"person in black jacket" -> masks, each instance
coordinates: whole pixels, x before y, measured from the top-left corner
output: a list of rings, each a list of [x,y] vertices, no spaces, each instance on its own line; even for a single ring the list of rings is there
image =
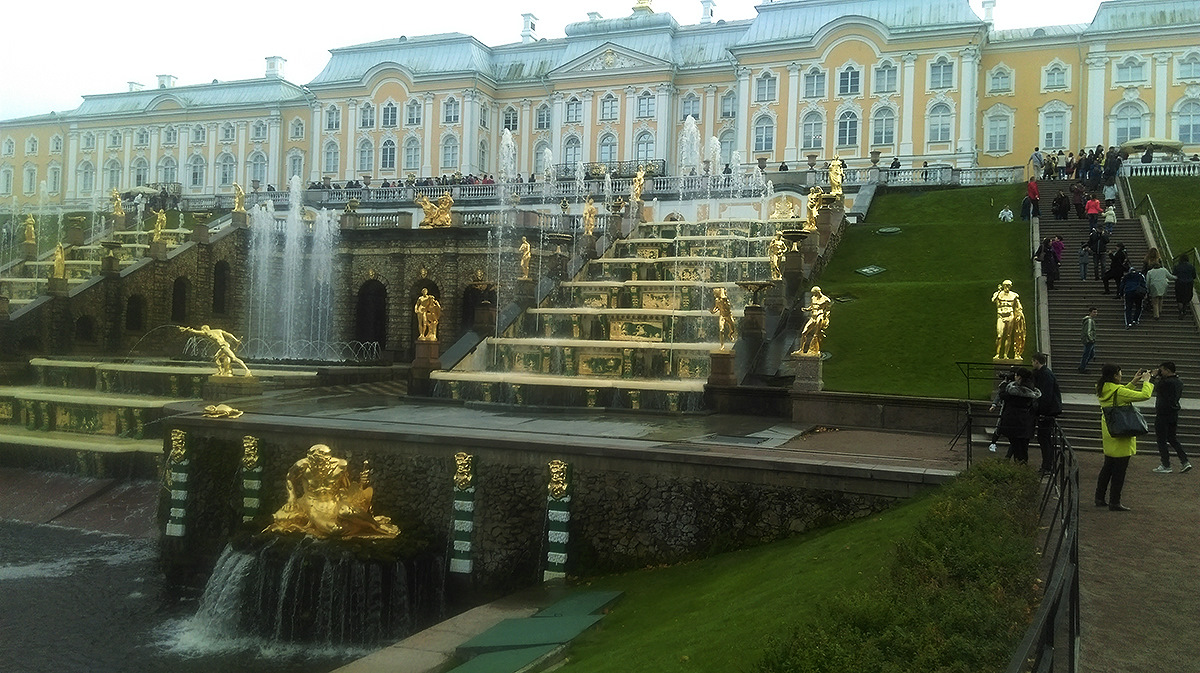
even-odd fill
[[[1028,463],[1028,445],[1035,432],[1035,407],[1041,395],[1040,391],[1032,386],[1032,372],[1026,368],[1018,368],[1014,375],[1014,379],[1000,389],[1000,400],[1003,405],[997,428],[998,432],[1009,439],[1010,445],[1006,458],[1016,460],[1023,464]]]
[[[1032,380],[1034,387],[1041,393],[1036,406],[1037,422],[1036,434],[1042,457],[1040,473],[1047,474],[1051,472],[1056,458],[1053,443],[1053,430],[1056,420],[1062,410],[1062,396],[1056,377],[1048,365],[1048,355],[1039,352],[1032,356]]]
[[[1103,276],[1104,288],[1104,294],[1109,294],[1109,284],[1110,280],[1116,282],[1117,297],[1121,299],[1121,280],[1125,274],[1128,264],[1128,256],[1123,243],[1117,243],[1115,251],[1108,254],[1109,260],[1109,267],[1107,273]]]
[[[1177,438],[1178,419],[1182,389],[1182,383],[1176,373],[1174,363],[1168,361],[1161,364],[1155,376],[1151,381],[1154,385],[1155,407],[1155,431],[1161,462],[1160,466],[1153,468],[1153,472],[1163,474],[1173,472],[1170,462],[1169,446],[1174,449],[1181,464],[1181,472],[1189,472],[1192,467]]]

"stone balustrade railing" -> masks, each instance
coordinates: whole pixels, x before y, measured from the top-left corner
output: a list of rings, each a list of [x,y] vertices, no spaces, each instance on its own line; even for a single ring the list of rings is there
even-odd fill
[[[1200,162],[1189,161],[1181,162],[1143,163],[1137,163],[1131,160],[1123,163],[1118,174],[1125,177],[1200,177]]]

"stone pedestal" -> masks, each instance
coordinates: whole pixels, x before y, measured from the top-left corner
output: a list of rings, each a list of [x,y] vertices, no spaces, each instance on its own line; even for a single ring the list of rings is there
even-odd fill
[[[765,336],[766,326],[766,317],[764,307],[756,305],[750,305],[745,307],[744,312],[739,331],[739,335],[743,338],[762,340]]]
[[[212,375],[204,385],[202,390],[202,394],[205,401],[219,402],[235,398],[261,395],[263,390],[260,380],[251,375],[237,376],[222,376]]]
[[[109,216],[112,222],[114,230],[121,231],[129,229],[129,223],[132,218],[130,217],[129,213],[126,213],[120,216],[114,215]]]
[[[9,312],[9,298],[7,297],[0,296],[0,316],[7,316]]]
[[[199,243],[206,244],[211,241],[211,236],[208,224],[198,223],[194,225],[194,226],[190,236],[190,240]]]
[[[586,234],[580,237],[580,253],[583,258],[587,260],[596,259],[598,256],[596,248],[597,237],[593,234],[588,235]]]
[[[243,212],[231,212],[232,223],[234,227],[248,228],[248,216],[246,212],[242,211]]]
[[[106,256],[101,259],[101,275],[119,275],[121,270],[120,267],[120,261],[117,257],[109,255],[111,256]]]
[[[477,333],[483,336],[493,336],[496,327],[497,311],[496,305],[490,302],[486,302],[479,305],[475,308],[473,329]]]
[[[710,354],[710,374],[707,382],[708,386],[720,386],[725,387],[736,386],[738,382],[734,365],[736,356],[732,350],[712,350]]]
[[[415,355],[409,371],[409,393],[417,395],[430,395],[432,391],[430,375],[433,371],[442,369],[440,358],[440,344],[436,341],[423,341],[417,340],[415,344]]]
[[[823,390],[822,367],[822,360],[820,356],[800,355],[793,353],[786,357],[781,368],[781,373],[785,375],[791,375],[795,376],[791,391],[796,392],[811,392]]]
[[[80,246],[84,244],[85,240],[85,232],[80,226],[71,226],[66,229],[64,244],[70,246]]]
[[[517,301],[524,307],[532,306],[535,301],[536,285],[536,281],[531,278],[520,278],[516,280],[515,288]]]
[[[167,255],[167,246],[166,241],[152,241],[149,245],[147,256],[153,259],[161,261],[166,259]]]
[[[33,242],[22,242],[22,250],[25,261],[34,261],[37,257],[37,244]]]
[[[47,283],[47,292],[50,296],[63,297],[67,296],[69,290],[67,280],[64,278],[50,277]]]
[[[343,229],[356,229],[358,226],[358,217],[357,213],[343,212],[340,217],[340,227]]]

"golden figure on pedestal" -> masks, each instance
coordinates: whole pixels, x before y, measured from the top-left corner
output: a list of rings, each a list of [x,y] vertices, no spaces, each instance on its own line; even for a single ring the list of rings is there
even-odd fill
[[[58,242],[54,251],[53,256],[52,278],[59,279],[66,279],[65,260],[65,252],[62,243]]]
[[[518,248],[518,252],[520,256],[519,264],[520,274],[519,280],[530,280],[531,247],[526,237],[522,237],[521,243]]]
[[[166,226],[167,222],[165,209],[157,211],[155,222],[153,226],[153,232],[151,240],[154,242],[158,242],[162,240],[162,233]]]
[[[422,288],[414,308],[418,324],[418,341],[437,341],[437,329],[441,313],[441,306],[436,298],[430,294],[427,288]]]
[[[179,326],[180,331],[206,337],[212,340],[217,345],[217,351],[214,358],[217,369],[216,377],[233,377],[232,367],[235,363],[243,370],[246,377],[252,375],[245,363],[235,354],[234,347],[241,345],[241,340],[227,331],[217,328],[212,328],[207,324],[198,329]]]
[[[245,193],[241,186],[237,182],[233,183],[234,203],[232,212],[241,213],[245,213]]]
[[[1018,293],[1012,292],[1012,280],[1004,280],[992,297],[992,301],[996,308],[996,353],[993,360],[1020,360],[1024,349],[1026,324]]]
[[[637,172],[631,183],[631,195],[630,203],[640,203],[645,180],[645,171],[643,166],[639,165]]]
[[[36,239],[35,220],[32,214],[28,214],[26,219],[24,222],[24,243],[32,243],[36,244]]]
[[[769,243],[767,247],[767,252],[770,260],[771,280],[778,280],[782,279],[782,274],[780,264],[784,260],[789,247],[787,242],[783,238],[781,233],[776,232],[775,236]]]
[[[451,226],[451,211],[454,201],[449,191],[445,191],[438,199],[436,203],[423,194],[419,194],[415,199],[416,203],[421,206],[424,212],[424,217],[419,226],[442,227]]]
[[[819,356],[821,352],[821,345],[829,322],[832,300],[824,294],[819,286],[813,286],[810,292],[810,301],[808,305],[803,311],[809,314],[808,319],[801,332],[800,339],[800,346],[792,355]]]
[[[455,473],[453,480],[456,487],[461,490],[465,490],[471,486],[473,481],[473,455],[463,452],[459,452],[454,455],[455,463]]]
[[[321,538],[353,538],[386,539],[395,538],[401,531],[386,517],[372,515],[373,488],[369,482],[370,472],[369,465],[365,460],[357,480],[351,481],[347,460],[334,457],[326,444],[315,444],[308,450],[307,455],[296,462],[286,476],[287,501],[274,515],[274,521],[264,532],[287,533],[299,532]]]
[[[830,194],[836,197],[841,197],[843,194],[842,184],[843,184],[845,164],[839,156],[835,154],[833,159],[830,163],[829,174],[829,178],[831,187]]]
[[[814,186],[810,188],[807,200],[807,217],[804,229],[807,231],[815,231],[817,228],[817,216],[823,200],[824,193],[820,186]]]
[[[596,218],[598,210],[594,203],[593,199],[589,194],[583,210],[583,220],[584,234],[588,236],[593,235],[595,226]]]
[[[120,194],[117,189],[113,188],[109,197],[112,203],[112,215],[117,218],[123,218],[126,214],[123,208]]]
[[[736,331],[730,302],[728,298],[726,289],[722,287],[717,287],[713,289],[714,297],[714,304],[710,309],[710,313],[718,315],[719,319],[719,338],[720,348],[724,351],[726,342],[731,343],[736,340]]]
[[[550,474],[548,489],[550,496],[556,499],[562,499],[567,493],[569,485],[568,482],[568,464],[562,460],[555,459],[548,462]]]

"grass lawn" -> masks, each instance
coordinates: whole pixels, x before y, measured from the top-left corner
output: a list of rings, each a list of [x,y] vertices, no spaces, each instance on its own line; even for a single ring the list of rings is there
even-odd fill
[[[812,619],[817,604],[833,593],[863,587],[885,568],[897,539],[909,535],[930,504],[929,497],[920,497],[879,515],[778,542],[675,566],[647,569],[595,579],[586,588],[625,591],[625,595],[595,631],[583,635],[571,648],[562,671],[596,673],[663,673],[673,671],[732,673],[749,670],[766,646],[767,638],[780,635],[793,624]]]
[[[1025,192],[1023,184],[933,191],[891,192],[876,196],[866,222],[848,228],[828,267],[817,281],[825,293],[835,298],[853,296],[852,302],[835,302],[824,348],[832,355],[824,364],[823,376],[826,390],[963,398],[967,385],[955,361],[988,362],[994,354],[995,309],[989,300],[1000,281],[1010,278],[1022,299],[1028,325],[1026,356],[1035,351],[1035,311],[1027,225],[1019,220],[1009,224],[1000,223],[995,216],[1006,203],[1017,212]],[[882,266],[887,271],[869,278],[854,271],[868,265]],[[902,233],[886,236],[874,232],[883,226],[900,226]]]
[[[1140,199],[1147,193],[1151,195],[1173,254],[1178,255],[1200,245],[1200,181],[1191,177],[1139,177],[1130,179],[1130,184],[1136,199]]]

